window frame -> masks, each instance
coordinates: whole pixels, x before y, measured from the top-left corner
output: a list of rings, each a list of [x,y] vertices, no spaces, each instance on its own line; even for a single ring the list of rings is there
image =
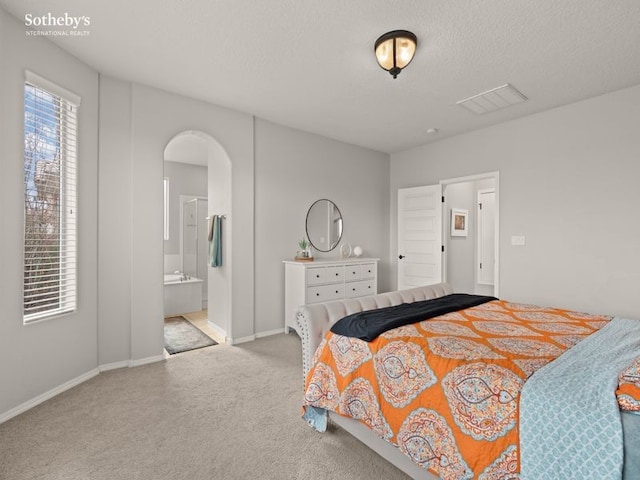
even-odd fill
[[[77,246],[78,242],[77,219],[77,164],[79,96],[27,70],[23,87],[23,192],[24,196],[23,257],[23,323],[27,325],[76,312],[78,303]],[[41,175],[40,182],[44,183],[43,192],[38,191],[37,175]],[[36,151],[38,143],[44,146],[45,153]],[[47,270],[40,265],[54,265]],[[40,161],[43,166],[38,172]],[[54,166],[46,171],[48,165]]]

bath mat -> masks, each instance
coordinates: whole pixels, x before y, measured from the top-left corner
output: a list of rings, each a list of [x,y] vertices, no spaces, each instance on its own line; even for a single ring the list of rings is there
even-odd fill
[[[165,317],[164,330],[164,338],[165,348],[170,355],[175,354],[218,344],[212,339],[199,329],[192,324],[182,316]]]

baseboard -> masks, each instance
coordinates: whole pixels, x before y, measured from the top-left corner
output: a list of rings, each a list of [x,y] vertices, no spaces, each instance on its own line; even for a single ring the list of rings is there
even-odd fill
[[[140,366],[165,360],[165,358],[164,354],[160,354],[162,355],[158,355],[135,360],[131,360],[128,362],[128,366],[131,367],[135,367]]]
[[[276,329],[258,333],[254,334],[256,339],[279,334],[286,333],[286,329],[284,328],[278,328],[280,329]]]
[[[161,361],[166,359],[166,355],[162,354],[163,355],[159,355],[136,360],[127,360],[101,365],[100,364],[98,368],[100,372],[104,372],[116,369],[129,367],[130,368],[157,362],[157,361]]]
[[[227,332],[222,328],[209,320],[207,322],[208,327],[215,331],[217,335],[218,335],[222,338],[226,338],[227,334]]]
[[[98,368],[100,372],[100,373],[108,371],[122,368],[129,367],[129,361],[120,361],[118,362],[114,362],[107,364],[99,365]]]
[[[95,368],[88,372],[64,383],[15,407],[6,412],[0,414],[0,424],[5,422],[14,417],[66,391],[98,375],[100,372],[100,368]]]
[[[235,345],[248,342],[255,341],[256,339],[274,335],[279,334],[286,333],[285,328],[279,328],[281,329],[276,329],[263,332],[256,333],[256,334],[244,337],[236,338],[229,338],[228,336],[226,341],[228,345]]]
[[[235,338],[227,337],[225,342],[229,345],[236,345],[253,341],[256,339],[256,335],[250,335],[250,336]]]

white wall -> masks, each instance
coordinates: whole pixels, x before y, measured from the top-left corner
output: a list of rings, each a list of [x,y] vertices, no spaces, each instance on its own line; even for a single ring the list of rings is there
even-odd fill
[[[635,210],[640,203],[639,177],[640,123],[640,85],[467,134],[450,138],[391,156],[391,252],[395,251],[396,192],[397,188],[438,183],[438,180],[495,171],[500,171],[500,296],[507,299],[640,318],[640,305],[637,301],[637,287],[640,283],[640,256],[638,252],[640,227]],[[511,235],[525,235],[525,247],[511,246]]]
[[[295,257],[298,240],[305,235],[305,221],[307,210],[316,199],[327,198],[335,202],[342,213],[344,226],[343,242],[362,246],[365,256],[381,258],[379,274],[379,291],[389,291],[388,274],[389,226],[389,159],[388,155],[282,126],[256,118],[255,136],[256,224],[255,254],[256,262],[256,334],[284,328],[284,267],[282,261]],[[339,257],[339,248],[326,254],[313,251],[316,257]]]
[[[208,322],[226,336],[230,338],[231,324],[231,284],[229,280],[233,274],[229,262],[233,249],[231,231],[234,219],[230,216],[232,202],[231,193],[231,175],[232,167],[229,157],[220,144],[212,140],[207,140],[208,166],[208,215],[226,215],[221,227],[223,241],[222,246],[222,265],[218,267],[208,267],[208,283],[207,287],[208,311]]]
[[[0,130],[0,202],[2,206],[0,262],[2,274],[0,286],[0,337],[2,344],[0,355],[0,415],[42,394],[95,370],[97,366],[97,251],[98,121],[98,76],[96,72],[43,38],[26,36],[23,24],[0,9],[0,113],[3,121]],[[81,96],[82,100],[78,116],[80,136],[78,147],[78,305],[75,313],[24,326],[22,319],[22,292],[23,198],[23,126],[24,72],[26,68]]]

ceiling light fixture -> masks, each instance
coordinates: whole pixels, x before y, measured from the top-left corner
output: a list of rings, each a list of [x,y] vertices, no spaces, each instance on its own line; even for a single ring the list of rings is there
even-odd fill
[[[400,72],[410,63],[413,58],[417,45],[417,37],[411,32],[404,30],[395,30],[384,34],[377,39],[375,43],[375,53],[378,63],[383,69],[388,71],[395,79]]]

